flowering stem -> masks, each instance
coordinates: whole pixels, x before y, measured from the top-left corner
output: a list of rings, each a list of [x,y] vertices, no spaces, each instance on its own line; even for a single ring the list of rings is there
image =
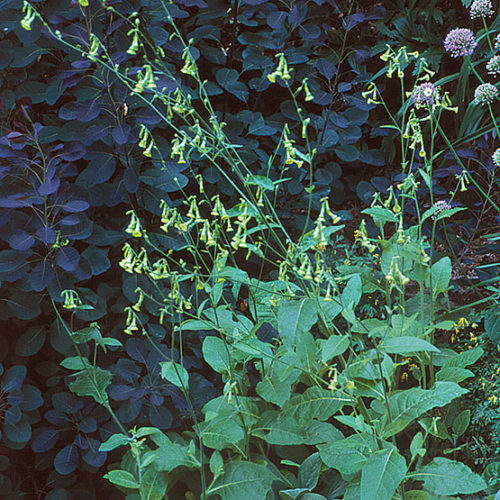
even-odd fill
[[[491,198],[481,187],[468,171],[450,142],[445,133],[439,124],[436,125],[441,135],[445,141],[448,147],[461,167],[466,174],[469,179],[474,185],[489,202],[496,209],[499,214],[500,212],[500,208]]]
[[[481,16],[487,39],[490,49],[493,55],[495,52],[490,38],[489,31],[488,26],[487,26],[485,17],[483,16]]]

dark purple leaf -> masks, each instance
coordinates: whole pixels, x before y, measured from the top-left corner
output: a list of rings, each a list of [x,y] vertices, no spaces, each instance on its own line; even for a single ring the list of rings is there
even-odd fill
[[[147,387],[137,387],[133,392],[130,398],[130,400],[132,403],[137,401],[141,401],[150,391],[151,390]]]
[[[78,267],[73,273],[75,277],[79,280],[84,280],[89,279],[92,275],[92,271],[87,261],[83,259],[81,259]]]
[[[81,220],[78,224],[71,226],[62,226],[61,236],[62,236],[71,240],[80,240],[88,238],[92,232],[93,223],[85,217],[85,219]]]
[[[72,213],[76,213],[84,211],[90,207],[89,203],[85,201],[81,200],[74,200],[64,204],[62,207],[63,211]]]
[[[125,21],[124,19],[120,18],[113,20],[108,26],[106,30],[106,36],[108,36],[110,35],[117,29],[121,26],[122,26]]]
[[[59,430],[55,429],[45,429],[39,434],[35,437],[32,443],[32,448],[35,453],[42,453],[52,449],[57,442],[60,434]]]
[[[168,75],[160,75],[156,81],[156,84],[159,89],[162,89],[163,92],[168,93],[175,91],[179,86],[179,83],[170,76]]]
[[[152,425],[161,429],[167,429],[171,427],[173,420],[173,416],[169,409],[164,406],[151,406],[149,409],[149,413],[150,421]]]
[[[360,65],[367,61],[372,55],[372,50],[369,48],[358,48],[354,54],[354,58],[356,62]],[[365,79],[366,82],[370,79]]]
[[[389,188],[392,184],[390,180],[384,177],[378,177],[378,176],[371,179],[371,184],[380,192],[384,193],[388,193]],[[362,152],[361,155],[363,154]]]
[[[24,400],[24,395],[22,391],[20,389],[12,391],[8,394],[7,401],[11,406],[19,406]]]
[[[289,13],[288,20],[291,26],[294,28],[298,25],[303,22],[307,14],[308,9],[306,3],[296,3]]]
[[[52,395],[52,403],[55,409],[63,412],[69,414],[73,414],[83,408],[83,402],[75,397],[73,394],[66,392],[59,392]]]
[[[70,120],[75,120],[86,123],[96,118],[100,112],[100,108],[96,100],[83,100],[85,101],[71,102],[66,104],[61,107],[59,111],[59,117],[63,120],[69,121]]]
[[[333,77],[336,69],[335,65],[325,59],[321,59],[316,63],[316,68],[323,76],[329,80],[331,80]]]
[[[344,30],[348,31],[353,28],[358,24],[364,21],[366,17],[365,13],[361,12],[357,12],[343,19],[343,26]]]
[[[139,183],[139,173],[136,167],[135,169],[133,165],[129,165],[125,170],[123,177],[123,183],[126,190],[130,193],[136,193],[138,189]]]
[[[384,166],[385,162],[384,151],[376,149],[377,150],[369,150],[361,152],[359,159],[363,162],[371,165],[378,166]]]
[[[150,396],[150,400],[151,404],[155,406],[159,406],[163,404],[164,400],[164,396],[160,394],[154,393],[153,392]]]
[[[7,134],[7,138],[11,147],[16,150],[23,149],[26,143],[26,139],[25,135],[19,132],[15,131],[14,131]]]
[[[299,33],[302,39],[309,41],[313,40],[317,40],[321,35],[321,29],[316,25],[312,23],[308,23],[305,25],[301,25],[299,28]]]
[[[32,206],[33,202],[33,198],[22,194],[15,194],[17,195],[12,195],[4,198],[0,198],[0,208],[10,208],[27,207]]]
[[[126,124],[121,123],[112,129],[112,136],[116,143],[122,145],[127,143],[130,134],[131,128],[130,126]]]
[[[60,185],[60,181],[59,177],[54,179],[49,179],[47,180],[38,187],[38,193],[42,196],[46,196],[55,193],[58,189]]]
[[[77,267],[79,263],[80,259],[80,255],[78,251],[73,247],[62,247],[58,250],[57,257],[57,264],[63,269],[69,272],[74,271]]]
[[[119,408],[117,413],[119,418],[122,422],[127,423],[134,421],[137,417],[142,407],[142,402],[140,400],[133,402],[129,401],[125,401]]]
[[[116,160],[113,155],[105,153],[96,153],[88,156],[89,162],[87,168],[77,177],[77,184],[89,188],[107,181],[112,177],[116,169]]]
[[[133,381],[131,380],[137,379],[141,372],[141,367],[136,364],[135,362],[127,358],[123,358],[118,360],[116,367],[117,374],[123,378],[128,381]]]
[[[99,140],[101,140],[109,135],[109,126],[103,126],[99,125],[95,124],[97,125],[92,125],[85,130],[85,136],[81,139],[84,144],[88,146],[94,143]]]
[[[54,148],[54,151],[58,151],[58,156],[64,160],[71,162],[76,161],[84,157],[86,150],[85,146],[81,142],[77,141],[68,141],[63,146]]]
[[[135,338],[130,338],[126,344],[126,350],[129,356],[134,359],[144,364],[146,363],[146,359],[147,353],[146,348],[143,341],[139,339]]]
[[[88,451],[82,455],[82,459],[88,464],[94,467],[101,467],[105,462],[107,457],[107,453],[99,451],[100,442],[92,438],[88,438],[88,442],[89,446]]]
[[[29,282],[32,287],[34,291],[39,292],[45,290],[52,280],[54,276],[54,272],[51,263],[47,260],[43,260],[36,265],[31,272],[29,276]]]
[[[3,392],[9,392],[17,390],[21,388],[27,372],[27,367],[20,365],[15,365],[6,370],[3,376],[0,387]]]
[[[207,7],[207,3],[203,0],[181,0],[182,5],[186,7],[194,7],[203,8]],[[262,2],[261,3],[266,0],[260,0]],[[247,0],[247,3],[249,3],[249,0]]]
[[[8,407],[4,415],[4,418],[7,423],[11,425],[15,425],[20,421],[22,417],[22,413],[21,409],[17,406]]]
[[[79,424],[79,430],[84,433],[90,433],[94,432],[97,428],[97,423],[95,419],[91,417],[90,417],[83,419]]]
[[[19,230],[7,238],[8,243],[13,249],[22,251],[27,250],[32,247],[35,241],[34,237],[30,234],[23,230]]]
[[[41,226],[36,232],[36,234],[41,241],[47,244],[52,244],[56,242],[57,236],[56,231],[51,227],[45,226]]]
[[[108,270],[111,266],[110,260],[107,255],[109,251],[109,248],[103,249],[90,246],[84,251],[83,256],[87,261],[89,265],[94,276],[99,275],[103,273]]]
[[[109,394],[112,399],[118,401],[122,401],[130,399],[135,393],[135,388],[127,385],[121,384],[113,385],[109,390]]]
[[[74,444],[79,448],[82,450],[87,450],[89,446],[87,439],[81,434],[77,434],[77,435],[74,440]]]
[[[352,86],[350,83],[344,82],[342,82],[338,84],[337,89],[340,92],[347,92],[351,90]]]
[[[136,123],[139,124],[151,125],[155,125],[161,122],[162,118],[154,111],[149,108],[144,109],[140,109],[136,114]]]
[[[382,19],[385,17],[386,11],[385,7],[381,4],[377,4],[377,5],[372,6],[368,12],[366,18],[368,20],[377,20]]]
[[[60,221],[61,224],[67,226],[73,226],[79,223],[80,221],[80,219],[75,215],[70,215],[63,217]]]
[[[54,425],[57,425],[61,426],[65,424],[67,420],[67,418],[63,412],[56,410],[49,410],[45,413],[45,417],[47,421]]]
[[[2,380],[2,391],[6,393],[17,391],[21,388],[24,380],[24,375],[19,375],[8,379],[5,383]]]
[[[75,471],[78,465],[79,457],[78,451],[75,445],[71,444],[66,446],[58,453],[54,459],[54,466],[57,472],[62,475],[68,475]]]
[[[44,401],[42,397],[41,392],[37,387],[28,384],[23,386],[22,390],[24,395],[24,401],[20,404],[20,408],[24,411],[32,411],[38,408],[43,405]]]
[[[81,60],[77,61],[73,61],[71,64],[72,67],[78,69],[86,69],[90,67],[91,66],[91,62],[87,60]]]
[[[121,50],[110,54],[110,62],[114,65],[119,64],[124,61],[128,59],[129,57],[125,50]]]
[[[284,23],[287,17],[287,13],[282,11],[277,11],[270,13],[267,17],[266,21],[269,26],[274,29],[281,29],[284,25]]]
[[[313,92],[314,97],[313,101],[315,104],[322,105],[328,105],[333,101],[333,97],[331,93],[322,91],[323,90],[318,90]]]

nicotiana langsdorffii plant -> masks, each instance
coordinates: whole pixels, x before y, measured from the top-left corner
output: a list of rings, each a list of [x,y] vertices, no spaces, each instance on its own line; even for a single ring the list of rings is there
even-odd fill
[[[78,398],[85,406],[65,405],[65,397],[55,397],[68,371],[58,364],[63,357],[75,355],[71,340],[51,309],[51,298],[59,302],[62,289],[77,289],[83,302],[94,308],[74,310],[74,330],[97,319],[105,336],[119,338],[123,306],[135,301],[135,290],[144,277],[121,272],[117,264],[124,239],[125,213],[131,206],[144,222],[159,215],[159,199],[178,201],[181,186],[191,192],[193,170],[202,175],[209,195],[219,192],[228,206],[239,200],[231,184],[208,162],[191,160],[190,164],[168,163],[178,182],[153,158],[143,155],[138,145],[141,125],[146,125],[157,141],[171,140],[169,125],[129,92],[104,68],[52,36],[37,17],[21,9],[22,1],[4,0],[0,11],[0,114],[1,120],[0,215],[0,315],[3,328],[8,326],[0,354],[5,369],[23,364],[28,367],[25,383],[40,388],[44,404],[9,427],[9,436],[15,435],[15,443],[4,435],[0,452],[0,480],[3,494],[48,495],[103,495],[113,487],[101,478],[97,457],[88,451],[117,428],[102,407],[95,427],[85,419],[98,408],[92,398]],[[193,53],[215,110],[221,113],[231,142],[247,144],[240,151],[246,166],[254,173],[275,178],[282,168],[268,170],[266,154],[279,142],[285,122],[289,124],[289,139],[300,143],[301,127],[286,87],[271,84],[266,75],[274,69],[274,54],[282,52],[293,66],[291,85],[306,78],[312,100],[302,103],[305,114],[323,134],[317,151],[322,155],[314,172],[313,212],[317,212],[320,198],[329,194],[336,204],[359,197],[356,188],[365,171],[383,163],[383,154],[371,145],[366,133],[369,105],[360,98],[360,87],[371,77],[366,65],[372,56],[369,47],[374,36],[372,21],[384,17],[384,7],[351,0],[333,7],[331,0],[283,2],[237,2],[229,13],[201,0],[177,0],[166,5],[187,40],[193,38]],[[105,41],[109,55],[134,77],[144,63],[141,44],[151,38],[165,53],[153,67],[156,76],[164,73],[160,65],[167,64],[177,80],[166,79],[160,86],[173,90],[179,85],[192,95],[192,76],[172,70],[183,66],[177,38],[170,39],[161,1],[113,0],[113,7],[122,15],[110,14],[95,0],[83,6],[76,0],[64,2],[50,0],[31,4],[64,39],[90,49],[91,34]],[[135,336],[98,362],[114,374],[108,390],[113,409],[124,424],[174,430],[180,427],[187,406],[173,386],[160,378],[157,356],[145,337]],[[295,178],[279,192],[276,208],[295,231],[301,231],[309,197],[302,194],[309,182],[307,170],[290,166],[287,174]],[[209,381],[202,374],[200,340],[196,334],[183,342],[183,359],[191,372],[191,395],[196,412],[214,395],[216,379]],[[147,326],[157,341],[168,332],[152,320]],[[177,233],[162,239],[162,249],[180,245]],[[137,53],[131,47],[138,18]],[[26,432],[28,419],[34,433]],[[134,25],[125,21],[133,14]],[[20,22],[26,13],[25,28]],[[344,176],[351,169],[356,175]]]
[[[417,80],[418,86],[402,99],[418,108],[392,123],[399,134],[403,159],[401,183],[364,210],[379,231],[379,238],[370,237],[363,223],[358,229],[351,259],[329,260],[326,251],[342,228],[326,197],[319,200],[314,227],[292,237],[276,212],[274,200],[290,168],[312,169],[317,151],[313,144],[316,131],[302,112],[301,101],[310,98],[306,80],[295,90],[289,83],[294,68],[281,53],[267,79],[289,88],[301,124],[303,145],[291,139],[288,127],[284,127],[279,144],[269,157],[281,167],[280,178],[250,174],[239,154],[240,147],[229,140],[205,90],[190,48],[171,21],[171,34],[182,43],[184,64],[180,71],[194,78],[202,107],[195,106],[189,93],[158,89],[152,64],[145,63],[134,79],[108,63],[104,46],[94,37],[94,49],[83,54],[114,72],[131,93],[149,104],[176,131],[165,151],[145,124],[141,129],[139,145],[145,155],[189,165],[201,156],[212,163],[241,196],[239,203],[227,205],[220,195],[209,195],[200,176],[194,189],[177,203],[161,202],[157,220],[148,224],[132,209],[125,232],[135,238],[125,245],[120,265],[126,273],[147,277],[135,291],[136,301],[125,309],[125,334],[145,336],[161,358],[161,377],[181,392],[191,418],[180,432],[164,432],[155,425],[126,430],[112,408],[107,391],[113,373],[98,366],[96,352],[88,357],[79,346],[93,342],[101,348],[117,346],[117,340],[103,337],[95,326],[77,331],[61,317],[78,355],[64,360],[64,367],[74,371],[69,387],[78,396],[90,396],[109,411],[120,430],[99,447],[102,454],[127,446],[120,468],[113,467],[105,476],[127,493],[145,498],[208,497],[261,499],[279,495],[283,498],[403,498],[410,495],[436,496],[475,493],[484,490],[485,482],[454,456],[444,457],[441,441],[456,448],[468,425],[467,412],[450,406],[444,419],[437,411],[467,392],[459,384],[472,375],[467,368],[481,356],[480,348],[459,353],[437,344],[436,333],[453,329],[462,312],[451,310],[447,297],[451,276],[451,260],[435,254],[433,242],[436,225],[461,209],[432,199],[432,161],[435,154],[433,132],[428,143],[421,120],[438,130],[441,112],[452,107],[445,95]],[[206,403],[198,414],[192,403],[193,372],[186,365],[183,352],[186,339],[194,335],[200,337],[205,371],[219,383],[220,394]],[[392,72],[402,76],[412,56],[403,49],[383,55]],[[151,335],[144,311],[168,332],[165,350]],[[152,236],[155,230],[182,238],[182,245],[167,250]],[[432,207],[421,213],[416,193],[421,181],[430,188]],[[86,308],[75,290],[64,293],[64,308],[74,312]],[[414,204],[419,223],[413,225],[405,218],[409,204]],[[370,87],[365,97],[383,104],[376,87]],[[423,225],[431,219],[432,236],[426,239]],[[377,307],[362,313],[372,296]],[[142,50],[133,36],[130,50]],[[466,182],[459,175],[455,192]],[[422,167],[414,168],[417,158],[425,161]],[[309,199],[312,204],[314,186],[311,180]],[[431,74],[423,69],[417,78]]]

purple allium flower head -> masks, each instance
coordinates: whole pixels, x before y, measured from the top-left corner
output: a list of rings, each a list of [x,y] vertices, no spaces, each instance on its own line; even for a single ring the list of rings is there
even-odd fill
[[[439,93],[437,88],[431,83],[424,83],[417,86],[413,91],[412,98],[414,105],[418,108],[426,106],[432,106],[439,97]]]
[[[442,212],[446,210],[450,210],[452,207],[450,203],[446,200],[439,200],[435,202],[433,206],[437,209],[433,216],[434,219],[438,217]]]
[[[478,86],[475,91],[475,96],[474,103],[481,105],[492,104],[495,99],[497,98],[498,94],[498,89],[493,85],[489,83],[485,83]]]
[[[486,66],[487,70],[488,70],[489,74],[493,74],[496,75],[500,74],[500,55],[494,55],[489,61]]]
[[[469,29],[465,28],[456,28],[451,30],[446,37],[444,44],[445,50],[449,52],[452,57],[468,56],[472,55],[477,45],[473,32]]]
[[[493,153],[492,158],[493,162],[496,167],[500,167],[500,149],[498,149]]]
[[[474,0],[471,6],[470,11],[470,15],[472,19],[479,17],[491,17],[494,13],[493,6],[491,0]]]

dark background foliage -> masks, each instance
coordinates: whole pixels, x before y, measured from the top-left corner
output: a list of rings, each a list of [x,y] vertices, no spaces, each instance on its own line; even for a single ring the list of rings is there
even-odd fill
[[[101,498],[108,485],[101,477],[106,455],[96,449],[116,428],[91,398],[77,398],[66,390],[67,371],[58,362],[74,353],[72,344],[56,321],[51,300],[60,303],[60,291],[74,288],[93,310],[76,313],[83,326],[97,320],[106,335],[122,339],[124,347],[115,349],[102,360],[115,375],[109,390],[112,405],[125,424],[157,426],[162,429],[181,428],[187,405],[178,391],[159,377],[159,356],[142,337],[123,341],[124,307],[136,299],[137,277],[124,274],[117,265],[125,238],[126,212],[131,206],[145,222],[158,218],[160,199],[176,205],[184,197],[172,179],[173,174],[189,194],[194,174],[201,174],[210,195],[219,193],[231,203],[238,199],[230,183],[202,158],[193,157],[190,166],[167,161],[168,173],[161,169],[160,157],[146,158],[138,146],[140,123],[149,127],[165,157],[169,157],[172,134],[165,122],[137,97],[131,96],[114,75],[53,38],[36,20],[29,32],[20,27],[21,12],[18,0],[3,0],[0,12],[0,325],[3,331],[0,356],[4,368],[1,381],[2,435],[0,447],[0,483],[6,498],[24,494],[27,498]],[[313,171],[315,209],[324,195],[347,220],[377,191],[386,191],[399,171],[397,155],[385,130],[378,128],[379,113],[360,96],[365,86],[381,68],[378,57],[386,43],[424,52],[441,78],[451,71],[443,56],[442,39],[464,13],[455,2],[402,0],[383,2],[316,0],[289,2],[261,0],[176,0],[167,7],[186,40],[192,39],[192,52],[229,139],[244,147],[242,158],[252,173],[280,178],[278,163],[267,164],[287,122],[293,139],[300,143],[301,127],[288,90],[279,82],[271,87],[267,75],[275,68],[275,54],[283,52],[293,69],[291,87],[297,87],[305,77],[314,98],[303,106],[314,130],[312,146],[319,150]],[[63,40],[88,48],[91,31],[104,41],[113,61],[136,75],[143,61],[127,52],[131,42],[125,20],[111,16],[92,0],[89,8],[81,9],[76,0],[33,1],[52,29],[61,31]],[[166,52],[162,63],[174,79],[165,75],[160,84],[168,90],[191,89],[192,79],[180,73],[182,48],[177,39],[171,39],[159,1],[109,1],[125,17],[137,11],[145,47],[155,44]],[[311,222],[304,215],[308,204],[304,191],[311,180],[306,170],[291,167],[286,174],[294,180],[279,193],[278,214],[296,230]],[[203,376],[199,338],[186,338],[185,366],[198,371],[193,389],[196,410],[215,394],[214,383]],[[472,168],[491,169],[492,165],[481,161],[492,139],[490,132],[462,146]],[[447,158],[436,180],[436,192],[447,193],[447,180],[455,174],[452,158]],[[479,224],[473,192],[464,200],[473,210],[461,224],[470,232]],[[170,335],[169,329],[149,324],[146,312],[142,317],[150,335],[160,344]],[[182,245],[179,239],[151,234],[166,249]]]

